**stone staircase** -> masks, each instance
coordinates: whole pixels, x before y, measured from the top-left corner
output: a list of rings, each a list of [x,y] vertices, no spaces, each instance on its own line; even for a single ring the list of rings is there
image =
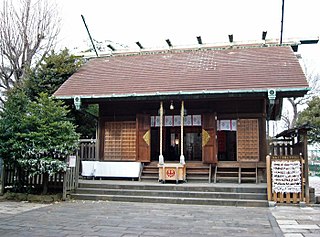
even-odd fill
[[[90,200],[101,200],[114,201],[137,202],[159,203],[182,204],[209,205],[240,206],[250,206],[259,207],[268,205],[267,199],[266,186],[265,184],[212,184],[204,183],[200,184],[190,183],[177,184],[169,183],[163,184],[147,182],[104,180],[79,180],[79,186],[76,192],[71,194],[71,199]]]

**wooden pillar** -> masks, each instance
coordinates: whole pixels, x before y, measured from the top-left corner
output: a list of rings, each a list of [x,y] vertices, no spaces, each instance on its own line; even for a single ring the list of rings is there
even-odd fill
[[[269,141],[266,129],[266,117],[262,116],[264,117],[260,118],[260,128],[259,128],[261,132],[259,136],[260,136],[260,151],[261,151],[260,155],[259,160],[264,162],[266,161],[266,157],[269,153]]]
[[[163,103],[161,100],[160,105],[160,129],[159,127],[160,131],[160,149],[159,160],[159,164],[162,165],[164,164],[163,149]]]
[[[102,161],[106,159],[106,157],[104,157],[104,151],[106,143],[105,139],[106,125],[107,121],[104,119],[100,118],[99,121],[99,145],[97,147],[99,150],[99,155],[98,158],[100,159],[95,161]]]
[[[181,104],[181,140],[180,144],[181,142],[180,157],[180,162],[181,164],[185,164],[185,158],[183,153],[184,139],[183,133],[184,129],[184,101],[182,101]]]
[[[272,156],[268,155],[266,157],[266,161],[267,177],[267,193],[268,201],[271,201],[272,199],[272,186],[271,169],[271,157]]]
[[[96,135],[95,152],[95,159],[93,160],[98,161],[102,160],[100,156],[100,143],[101,145],[100,140],[101,128],[101,124],[100,119],[95,123],[97,123],[96,126],[97,126],[96,129]],[[78,158],[81,159],[81,157]]]

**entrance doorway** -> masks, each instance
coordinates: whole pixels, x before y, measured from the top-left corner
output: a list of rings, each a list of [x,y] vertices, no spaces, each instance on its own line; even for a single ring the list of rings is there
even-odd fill
[[[236,155],[237,148],[237,144],[236,131],[219,131],[217,132],[218,144],[218,160],[221,161],[236,161],[237,159],[237,153]]]
[[[186,162],[187,161],[202,161],[202,141],[201,126],[197,127],[184,127],[184,139],[183,149]],[[180,127],[164,127],[163,130],[163,153],[165,161],[180,162],[181,136],[181,132]],[[151,161],[158,161],[159,153],[159,143],[160,145],[159,136],[159,127],[151,128]]]

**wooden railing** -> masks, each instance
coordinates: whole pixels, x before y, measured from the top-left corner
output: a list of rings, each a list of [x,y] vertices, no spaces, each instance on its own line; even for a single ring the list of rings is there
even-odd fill
[[[29,189],[41,189],[43,186],[43,174],[34,175],[30,175],[30,172],[24,170],[16,164],[12,163],[10,164],[5,164],[3,171],[3,191],[10,189],[15,189],[19,191],[25,191]],[[48,185],[48,190],[61,190],[63,186],[64,174],[62,173],[59,173],[49,176]]]
[[[68,163],[68,167],[65,173],[64,172],[63,187],[63,200],[66,200],[69,196],[78,186],[80,163],[80,159],[77,153],[76,155],[72,156],[69,157]],[[75,161],[74,162],[70,162],[70,159],[75,159]]]
[[[300,155],[303,151],[303,144],[301,143],[292,143],[294,142],[290,139],[274,139],[269,142],[269,154],[274,155],[281,156]]]
[[[293,147],[290,140],[274,140],[270,142],[270,151],[269,153],[273,155],[293,155]]]
[[[68,167],[66,172],[57,173],[57,174],[49,176],[48,190],[59,190],[63,191],[63,197],[64,199],[73,191],[77,188],[78,184],[79,174],[80,170],[81,160],[97,160],[96,139],[84,139],[80,141],[80,145],[79,149],[75,153],[76,158],[75,167]],[[9,164],[4,164],[2,172],[1,186],[0,191],[3,192],[12,188],[17,190],[20,189],[21,191],[31,189],[41,189],[43,186],[43,175],[30,175],[30,172],[26,171],[22,169],[16,164],[11,163]]]
[[[79,156],[81,161],[84,160],[89,161],[93,161],[98,160],[98,158],[97,154],[98,150],[96,146],[96,139],[81,139],[80,141]]]
[[[67,199],[70,194],[71,193],[78,187],[79,173],[80,175],[81,165],[81,161],[94,161],[98,160],[97,152],[98,152],[95,139],[81,139],[80,141],[80,145],[78,150],[76,153],[76,159],[75,166],[71,167],[69,166],[65,174],[64,173],[63,194],[63,199]]]

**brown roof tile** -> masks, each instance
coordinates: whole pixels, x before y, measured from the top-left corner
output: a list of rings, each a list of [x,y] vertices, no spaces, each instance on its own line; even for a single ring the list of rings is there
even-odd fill
[[[168,94],[181,92],[186,93],[195,93],[203,91],[212,91],[216,92],[230,90],[238,91],[257,90],[265,90],[270,88],[299,90],[308,87],[306,79],[297,58],[290,47],[272,46],[274,47],[261,47],[231,48],[222,50],[212,49],[174,50],[162,52],[112,56],[108,57],[91,59],[78,71],[71,76],[55,93],[55,97],[72,97],[76,95],[87,97],[94,97],[127,96],[135,93],[140,95],[147,94]]]

